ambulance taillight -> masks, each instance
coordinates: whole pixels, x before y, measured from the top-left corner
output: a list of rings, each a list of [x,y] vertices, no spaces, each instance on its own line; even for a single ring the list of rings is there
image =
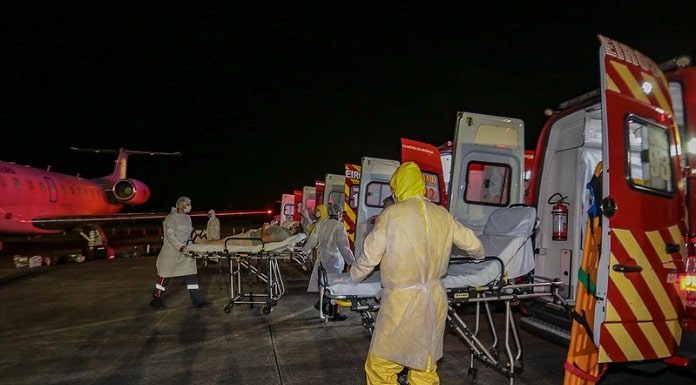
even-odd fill
[[[691,318],[696,318],[696,255],[690,255],[683,260],[685,269],[684,273],[680,278],[680,288],[684,294],[685,300],[685,311],[687,316]]]

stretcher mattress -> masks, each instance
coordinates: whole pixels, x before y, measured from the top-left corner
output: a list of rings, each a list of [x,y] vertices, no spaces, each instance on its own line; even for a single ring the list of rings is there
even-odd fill
[[[495,256],[501,260],[508,278],[512,279],[529,273],[534,267],[534,257],[530,238],[533,233],[536,220],[536,209],[522,206],[497,209],[490,216],[482,234],[479,238],[483,244],[486,256]],[[490,283],[500,276],[500,262],[493,260],[488,260],[472,263],[457,263],[457,259],[465,258],[465,253],[454,247],[447,276],[442,279],[447,288],[457,288],[482,286]],[[368,279],[358,284],[353,283],[348,274],[328,274],[327,279],[329,284],[327,288],[329,296],[342,296],[377,297],[381,289],[379,281],[379,272],[374,272]]]
[[[473,287],[485,285],[489,283],[499,275],[500,265],[497,261],[483,261],[476,263],[450,264],[447,277],[442,278],[446,288]],[[330,297],[350,297],[369,298],[374,297],[379,298],[381,289],[379,271],[375,271],[363,281],[357,284],[352,281],[348,273],[339,273],[327,274],[327,279],[329,284],[326,288]]]
[[[282,241],[276,242],[264,243],[259,239],[247,238],[236,236],[227,237],[223,239],[187,245],[184,250],[185,253],[197,254],[210,253],[208,254],[223,253],[247,253],[272,252],[280,252],[291,249],[292,247],[306,238],[306,234],[302,233],[298,233],[289,237]]]

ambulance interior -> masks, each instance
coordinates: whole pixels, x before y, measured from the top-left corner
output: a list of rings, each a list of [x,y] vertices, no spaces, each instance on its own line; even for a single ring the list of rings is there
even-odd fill
[[[556,121],[551,128],[544,156],[544,162],[538,196],[538,213],[540,220],[540,227],[536,235],[537,259],[535,271],[536,276],[548,278],[560,278],[567,285],[563,293],[570,301],[574,300],[577,277],[574,273],[580,268],[584,232],[588,217],[587,211],[590,204],[590,195],[587,186],[595,172],[595,168],[602,159],[602,130],[601,109],[599,103],[589,107],[572,113]],[[669,144],[665,131],[653,124],[635,116],[628,115],[626,119],[627,135],[626,139],[630,149],[628,156],[629,164],[627,179],[634,187],[670,191],[672,187],[669,175],[669,165],[664,177],[652,169],[649,160],[643,160],[641,154],[647,151],[647,146],[650,142],[650,158],[654,156],[658,159],[669,159]],[[560,194],[568,204],[568,236],[566,240],[553,240],[552,235],[552,208],[558,198],[553,198],[554,194]]]
[[[538,214],[540,223],[536,238],[537,257],[535,274],[540,277],[561,279],[565,284],[562,293],[569,300],[574,300],[577,278],[574,272],[579,268],[582,255],[582,245],[589,201],[589,191],[586,186],[593,174],[596,166],[602,159],[602,141],[601,108],[599,104],[577,111],[556,121],[551,128],[544,156],[544,166],[542,170],[538,196]],[[560,194],[568,204],[568,235],[566,240],[552,240],[552,209],[558,196],[551,198],[555,194]]]

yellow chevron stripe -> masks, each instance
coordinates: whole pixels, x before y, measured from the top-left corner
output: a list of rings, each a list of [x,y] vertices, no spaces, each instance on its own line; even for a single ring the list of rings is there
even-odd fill
[[[654,319],[650,311],[646,306],[645,302],[641,300],[642,296],[638,292],[635,287],[627,277],[627,275],[622,273],[616,273],[611,270],[610,275],[612,280],[617,287],[620,294],[624,299],[632,310],[638,321],[648,321]],[[613,306],[611,306],[611,312],[608,306],[605,322],[621,322],[621,318],[619,314]],[[610,266],[617,265],[618,261],[612,252],[610,259]]]
[[[631,336],[621,323],[604,324],[607,330],[612,336],[612,337],[616,342],[625,357],[627,357],[629,361],[639,360],[643,360],[644,358]]]
[[[621,319],[618,312],[615,308],[611,302],[607,301],[606,304],[606,309],[605,322],[621,322]]]
[[[673,115],[672,112],[670,103],[665,96],[662,91],[662,87],[659,87],[658,81],[655,77],[651,75],[646,73],[642,73],[644,81],[650,82],[652,86],[652,90],[659,105],[658,106],[669,115]]]
[[[677,314],[662,283],[649,263],[647,258],[640,246],[629,230],[620,229],[612,229],[617,238],[627,252],[629,256],[636,260],[637,264],[643,267],[641,275],[645,280],[647,284],[667,319],[669,320],[677,318]],[[610,276],[616,283],[619,279],[619,276],[626,278],[624,274],[610,271]],[[631,300],[632,298],[624,295],[624,297],[634,311],[636,311]],[[638,300],[642,297],[638,296],[634,299]],[[640,302],[644,307],[644,302]]]
[[[667,268],[676,268],[671,255],[667,254],[666,249],[666,243],[660,235],[658,231],[647,231],[646,234],[652,245],[657,255],[659,256],[663,266]]]
[[[678,225],[673,225],[668,228],[668,229],[673,241],[674,242],[680,245],[685,245],[685,240],[682,233],[681,232]],[[684,247],[680,248],[679,255],[683,257],[686,256],[686,251]],[[672,267],[676,267],[675,266],[672,262]]]
[[[654,323],[650,322],[645,322],[637,324],[650,343],[651,346],[657,355],[656,358],[660,357],[666,357],[672,355],[669,348],[665,343],[662,337],[659,333]]]
[[[634,99],[638,100],[645,103],[649,104],[649,101],[638,82],[625,64],[620,63],[613,61],[610,62],[619,75],[630,92]]]
[[[607,81],[607,89],[611,91],[613,91],[618,93],[622,92],[620,90],[612,78],[607,74],[606,73]]]
[[[680,343],[682,336],[682,328],[679,320],[669,320],[665,322],[665,323],[678,345]]]

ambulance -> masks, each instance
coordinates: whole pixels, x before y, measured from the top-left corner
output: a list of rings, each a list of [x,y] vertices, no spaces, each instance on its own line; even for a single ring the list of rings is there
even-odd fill
[[[414,160],[427,174],[434,172],[438,179],[431,182],[439,185],[451,214],[479,234],[490,214],[498,208],[522,204],[537,208],[538,223],[535,238],[535,268],[528,280],[561,280],[564,284],[560,299],[527,303],[521,325],[558,341],[570,342],[573,319],[579,326],[575,334],[587,333],[596,348],[596,361],[600,363],[648,363],[655,369],[663,363],[696,370],[696,177],[696,70],[686,58],[673,59],[660,67],[639,52],[617,41],[599,35],[601,88],[561,104],[557,111],[550,112],[534,151],[525,151],[524,124],[520,119],[461,112],[457,116],[454,142],[439,147],[442,172],[436,173],[437,163],[429,154],[439,149],[422,143],[402,139],[402,161]],[[598,262],[593,272],[583,270],[586,234],[599,230],[600,246],[596,251]],[[578,290],[591,291],[589,307],[577,304]],[[596,229],[587,227],[589,211],[599,218]]]
[[[561,299],[538,301],[527,305],[527,316],[521,319],[523,327],[568,341],[571,337],[568,331],[573,320],[580,325],[574,333],[586,333],[596,348],[596,360],[601,364],[634,362],[667,363],[694,370],[696,356],[696,237],[688,235],[696,215],[687,211],[695,202],[690,190],[696,188],[693,169],[696,157],[682,154],[688,146],[680,141],[684,138],[695,147],[696,117],[687,113],[696,110],[696,73],[691,67],[677,68],[676,60],[667,77],[652,60],[622,43],[599,35],[601,89],[563,103],[550,117],[543,127],[534,154],[534,164],[525,195],[524,123],[518,119],[467,113],[458,113],[454,143],[449,210],[460,221],[476,231],[481,231],[490,213],[497,208],[526,202],[537,208],[538,224],[535,239],[535,268],[529,279],[560,279],[565,283]],[[582,262],[589,252],[596,252],[598,261],[594,270],[584,268]],[[585,250],[584,239],[591,234],[600,239],[598,250]],[[576,304],[579,289],[590,295],[589,308]],[[599,218],[600,227],[586,227],[590,216]]]

